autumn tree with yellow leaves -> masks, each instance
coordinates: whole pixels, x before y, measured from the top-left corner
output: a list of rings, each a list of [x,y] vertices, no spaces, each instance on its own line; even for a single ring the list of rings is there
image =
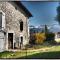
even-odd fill
[[[46,38],[45,35],[45,33],[36,33],[35,35],[36,41],[34,41],[38,44],[42,44]]]

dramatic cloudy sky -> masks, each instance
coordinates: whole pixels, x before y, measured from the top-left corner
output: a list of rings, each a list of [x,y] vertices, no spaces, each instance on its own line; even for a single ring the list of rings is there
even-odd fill
[[[59,5],[58,2],[46,2],[36,1],[38,2],[34,1],[36,2],[32,1],[27,1],[29,2],[26,1],[21,2],[25,5],[28,10],[32,13],[32,14],[34,16],[29,19],[30,23],[28,24],[36,26],[40,25],[49,24],[47,25],[56,24],[58,23],[53,19],[55,18],[57,13],[56,10],[57,6]]]

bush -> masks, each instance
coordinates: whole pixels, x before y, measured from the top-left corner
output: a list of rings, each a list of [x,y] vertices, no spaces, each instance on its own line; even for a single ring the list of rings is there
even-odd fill
[[[33,44],[42,44],[46,41],[49,41],[47,42],[51,43],[49,42],[54,43],[55,34],[53,33],[46,33],[48,34],[42,33],[33,33],[35,34],[31,34],[30,39],[30,43]]]
[[[37,33],[35,34],[36,40],[37,45],[38,44],[42,44],[44,42],[45,38],[45,34],[43,33]]]
[[[49,41],[54,40],[55,36],[55,34],[53,33],[47,33],[46,36],[46,40]]]
[[[30,40],[29,43],[31,44],[35,44],[35,40],[36,40],[35,34],[31,34],[30,36]]]
[[[46,43],[48,40],[49,44],[54,44],[52,45],[56,44],[55,39],[55,34],[53,33],[47,33],[46,36],[46,41],[45,39]]]

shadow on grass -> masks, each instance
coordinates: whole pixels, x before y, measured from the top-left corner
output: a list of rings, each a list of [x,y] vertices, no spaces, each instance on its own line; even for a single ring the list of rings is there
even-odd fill
[[[52,58],[50,59],[54,58],[52,59],[56,58],[60,58],[60,51],[55,51],[51,52],[42,52],[31,55],[26,56],[22,57],[19,58],[23,58],[24,60],[24,58],[29,59],[46,59],[44,58],[48,59]]]
[[[0,52],[0,58],[4,57],[7,58],[7,56],[11,55],[13,52],[5,51],[4,52]]]
[[[52,59],[52,58],[55,59],[55,58],[60,58],[60,51],[53,51],[53,52],[39,52],[39,53],[36,53],[31,55],[26,55],[29,54],[29,52],[26,53],[26,52],[24,53],[25,54],[25,56],[22,57],[20,56],[21,55],[20,53],[19,54],[18,53],[14,53],[14,52],[2,52],[0,53],[0,58],[6,57],[5,58],[15,58],[15,59]],[[11,56],[11,54],[15,54]],[[18,54],[19,56],[17,56]],[[22,55],[23,55],[23,52]],[[16,55],[16,56],[15,55]]]

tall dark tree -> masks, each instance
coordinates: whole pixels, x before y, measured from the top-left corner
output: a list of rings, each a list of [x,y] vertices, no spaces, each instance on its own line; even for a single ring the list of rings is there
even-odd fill
[[[46,24],[45,26],[45,34],[49,33],[48,32],[48,28]]]
[[[57,7],[57,11],[56,22],[57,20],[60,25],[60,3],[59,1],[59,6]]]
[[[49,36],[49,31],[47,25],[45,25],[45,33],[46,41],[49,41],[49,38],[48,40]]]
[[[48,29],[46,24],[45,26],[45,32],[44,30],[46,39],[47,40]]]

